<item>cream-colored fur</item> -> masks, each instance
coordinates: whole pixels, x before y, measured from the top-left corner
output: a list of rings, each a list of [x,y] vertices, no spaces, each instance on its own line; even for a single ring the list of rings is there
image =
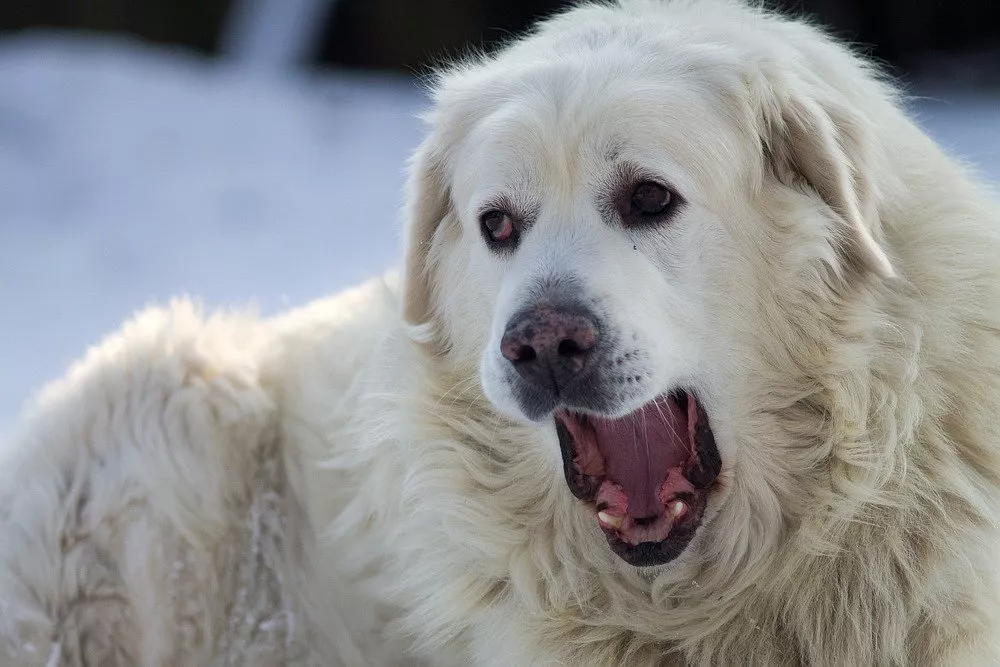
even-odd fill
[[[437,80],[430,135],[413,159],[404,271],[270,321],[230,313],[207,318],[185,300],[143,313],[43,393],[0,459],[0,665],[478,665],[1000,665],[1000,209],[970,174],[945,155],[904,116],[893,91],[855,57],[811,27],[724,0],[622,1],[622,5],[584,5],[552,20],[497,55],[465,61]],[[590,510],[567,491],[552,420],[533,422],[520,415],[497,357],[497,335],[536,281],[564,275],[579,277],[579,289],[644,350],[642,378],[623,411],[679,385],[693,387],[708,408],[723,462],[721,481],[698,535],[677,560],[655,568],[633,568],[611,553]],[[621,159],[637,163],[675,185],[687,203],[667,227],[625,230],[603,218],[595,194]],[[517,251],[500,257],[486,249],[475,220],[483,202],[500,194],[533,209],[532,224]]]

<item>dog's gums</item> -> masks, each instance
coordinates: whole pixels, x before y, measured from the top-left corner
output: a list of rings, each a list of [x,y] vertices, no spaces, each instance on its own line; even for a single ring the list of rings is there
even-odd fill
[[[637,566],[659,565],[675,559],[689,544],[701,522],[708,498],[721,469],[721,460],[706,412],[692,393],[675,392],[656,399],[631,414],[615,419],[592,416],[561,410],[555,416],[566,480],[571,492],[582,501],[593,504],[597,520],[614,552],[628,563]]]

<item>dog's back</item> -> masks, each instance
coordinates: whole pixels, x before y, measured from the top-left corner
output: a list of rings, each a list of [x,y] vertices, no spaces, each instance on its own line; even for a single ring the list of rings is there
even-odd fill
[[[370,328],[392,313],[391,296],[377,283],[268,322],[237,314],[206,317],[188,300],[146,311],[94,349],[62,379],[45,389],[14,439],[0,453],[0,663],[14,667],[42,665],[249,665],[330,664],[330,656],[319,656],[325,645],[350,664],[363,664],[349,637],[313,637],[293,598],[310,599],[296,588],[294,560],[302,558],[299,503],[286,492],[285,461],[279,446],[279,403],[297,390],[295,377],[307,368],[323,365],[326,396],[348,385],[358,365],[376,342]],[[320,341],[330,356],[318,359]]]

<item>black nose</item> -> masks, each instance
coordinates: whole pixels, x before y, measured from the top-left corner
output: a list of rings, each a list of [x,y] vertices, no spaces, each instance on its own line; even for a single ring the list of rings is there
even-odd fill
[[[544,305],[534,307],[517,315],[509,322],[501,342],[501,353],[510,362],[524,379],[535,387],[556,396],[582,374],[598,344],[599,330],[592,315],[581,309],[568,309]]]

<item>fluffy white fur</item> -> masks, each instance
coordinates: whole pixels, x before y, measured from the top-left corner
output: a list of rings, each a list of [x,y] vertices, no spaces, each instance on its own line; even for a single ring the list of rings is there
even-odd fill
[[[412,162],[405,271],[271,321],[228,313],[207,318],[186,301],[142,314],[45,391],[0,460],[0,663],[7,665],[478,665],[980,665],[1000,662],[1000,210],[980,185],[905,118],[893,91],[858,58],[810,26],[722,0],[622,1],[621,5],[584,5],[547,22],[497,55],[458,64],[437,79],[430,134]],[[512,399],[496,349],[501,328],[537,282],[570,274],[642,353],[637,386],[620,405],[626,411],[679,384],[694,387],[708,408],[723,460],[722,482],[696,540],[672,564],[634,569],[610,553],[594,516],[566,490],[553,424],[526,421]],[[624,230],[603,220],[594,196],[622,161],[653,171],[682,192],[687,205],[663,230]],[[516,253],[490,254],[477,227],[477,210],[498,195],[533,211],[533,224]]]

